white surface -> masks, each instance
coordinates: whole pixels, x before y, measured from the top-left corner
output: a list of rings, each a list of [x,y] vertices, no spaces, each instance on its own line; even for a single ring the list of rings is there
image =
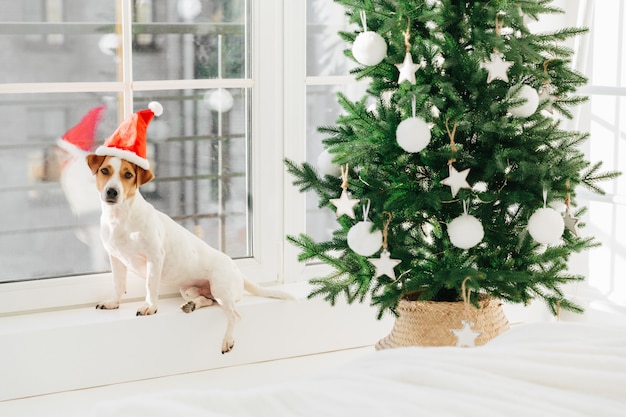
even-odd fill
[[[95,404],[105,400],[122,399],[134,396],[161,392],[173,389],[238,389],[258,387],[270,383],[276,383],[298,378],[315,375],[372,352],[374,347],[368,347],[321,354],[211,370],[119,384],[8,401],[0,402],[0,417],[33,417],[37,416],[56,417],[88,417]]]
[[[96,405],[94,416],[149,416],[153,417],[178,416],[311,416],[459,416],[623,416],[626,408],[626,327],[603,327],[586,324],[564,323],[537,323],[516,326],[484,346],[472,349],[451,347],[393,349],[367,354],[348,364],[316,376],[239,390],[225,389],[178,389],[174,387],[160,393],[102,402]]]

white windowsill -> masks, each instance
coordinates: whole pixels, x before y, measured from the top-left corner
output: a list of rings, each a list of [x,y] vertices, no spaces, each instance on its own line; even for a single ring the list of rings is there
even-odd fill
[[[186,315],[179,309],[182,299],[178,297],[162,299],[159,303],[159,311],[155,316],[135,317],[140,302],[126,302],[117,310],[96,310],[94,306],[0,317],[0,395],[0,401],[5,400],[205,370],[371,345],[391,331],[393,318],[389,316],[380,321],[376,320],[376,310],[366,305],[341,303],[333,307],[321,299],[306,300],[310,287],[304,283],[285,285],[284,289],[297,297],[294,302],[247,296],[237,306],[242,319],[235,328],[235,349],[226,355],[221,355],[221,343],[226,323],[225,317],[219,307],[207,307]]]

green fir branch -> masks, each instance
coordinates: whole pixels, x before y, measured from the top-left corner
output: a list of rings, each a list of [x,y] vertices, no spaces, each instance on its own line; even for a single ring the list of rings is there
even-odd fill
[[[621,172],[617,171],[613,171],[599,172],[599,171],[602,166],[602,162],[597,162],[581,173],[580,180],[581,184],[583,185],[593,192],[601,195],[605,195],[605,191],[595,184],[598,182],[614,179],[621,175]]]

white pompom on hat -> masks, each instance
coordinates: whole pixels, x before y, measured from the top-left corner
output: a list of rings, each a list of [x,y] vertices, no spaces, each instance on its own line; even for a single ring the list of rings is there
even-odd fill
[[[147,127],[154,116],[160,116],[163,111],[163,106],[157,102],[150,102],[147,109],[141,110],[133,114],[121,123],[115,132],[106,140],[104,144],[96,149],[95,154],[101,156],[115,156],[135,164],[140,167],[146,170],[150,169],[150,165],[146,155],[146,133]]]

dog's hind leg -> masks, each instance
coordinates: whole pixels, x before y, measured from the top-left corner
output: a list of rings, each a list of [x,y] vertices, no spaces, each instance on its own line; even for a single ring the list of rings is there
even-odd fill
[[[210,294],[206,294],[201,288],[195,287],[190,287],[186,288],[181,288],[180,292],[183,298],[187,302],[181,305],[181,310],[188,314],[198,308],[213,305],[215,301]]]
[[[227,326],[222,345],[222,354],[229,352],[234,347],[234,327],[240,317],[235,308],[235,304],[230,297],[216,300],[210,293],[207,293],[207,288],[193,286],[180,288],[180,292],[183,298],[186,302],[180,308],[186,313],[190,313],[196,309],[201,307],[213,305],[216,301],[219,303],[226,315],[227,319]]]
[[[230,352],[234,345],[234,328],[240,317],[236,309],[236,302],[242,298],[243,294],[243,283],[241,278],[234,266],[234,262],[230,259],[221,269],[213,271],[213,275],[221,279],[215,279],[210,282],[212,296],[221,307],[225,314],[227,319],[227,325],[222,344],[222,353]]]
[[[231,300],[224,300],[224,302],[219,302],[226,315],[227,319],[227,326],[226,330],[222,344],[222,354],[229,352],[234,346],[234,330],[235,324],[239,321],[240,317],[235,308],[235,303]]]

